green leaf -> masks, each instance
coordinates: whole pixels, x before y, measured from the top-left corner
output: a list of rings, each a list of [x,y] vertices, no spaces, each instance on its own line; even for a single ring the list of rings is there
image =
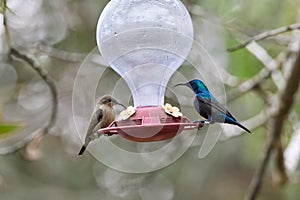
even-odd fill
[[[20,126],[11,124],[3,124],[1,125],[0,123],[0,135],[13,133],[15,131],[20,128]]]

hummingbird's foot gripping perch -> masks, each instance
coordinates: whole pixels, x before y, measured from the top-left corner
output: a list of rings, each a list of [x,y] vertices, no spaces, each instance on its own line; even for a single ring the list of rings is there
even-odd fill
[[[204,125],[207,124],[206,120],[197,120],[192,122],[198,125],[197,127],[199,131],[202,127],[203,128]]]
[[[204,120],[204,124],[214,124],[215,122],[216,121],[208,120]]]
[[[215,122],[208,120],[197,120],[193,122],[196,123],[201,124],[199,123],[204,124],[214,124]]]

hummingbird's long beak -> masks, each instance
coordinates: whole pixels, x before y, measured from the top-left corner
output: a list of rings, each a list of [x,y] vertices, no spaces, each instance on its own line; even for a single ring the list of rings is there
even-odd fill
[[[118,102],[117,102],[114,104],[122,106],[122,107],[126,109],[128,108],[124,105]]]
[[[174,88],[178,86],[185,86],[190,87],[190,84],[188,83],[180,83],[178,84],[177,84],[173,86]]]

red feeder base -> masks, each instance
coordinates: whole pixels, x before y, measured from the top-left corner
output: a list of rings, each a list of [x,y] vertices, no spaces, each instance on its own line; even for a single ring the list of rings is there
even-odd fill
[[[176,118],[172,116],[166,114],[162,107],[138,107],[135,114],[129,118],[125,120],[115,121],[108,127],[99,130],[98,132],[103,134],[110,135],[118,134],[127,139],[132,141],[139,142],[150,142],[166,140],[174,137],[178,134],[185,130],[189,130],[203,127],[203,124],[195,123],[191,122],[186,116]]]

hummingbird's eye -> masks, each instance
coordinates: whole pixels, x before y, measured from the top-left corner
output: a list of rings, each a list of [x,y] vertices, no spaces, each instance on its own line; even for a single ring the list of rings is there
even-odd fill
[[[108,98],[108,102],[111,102],[113,100],[109,99]]]

